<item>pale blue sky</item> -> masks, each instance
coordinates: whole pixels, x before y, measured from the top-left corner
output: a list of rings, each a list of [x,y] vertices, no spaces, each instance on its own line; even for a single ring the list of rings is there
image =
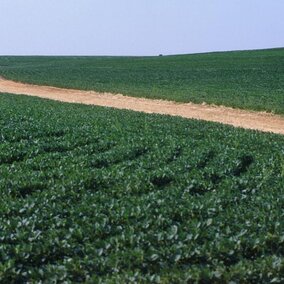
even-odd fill
[[[284,47],[284,0],[124,0],[0,0],[0,55],[146,55],[192,53],[209,51],[251,49],[278,47]]]

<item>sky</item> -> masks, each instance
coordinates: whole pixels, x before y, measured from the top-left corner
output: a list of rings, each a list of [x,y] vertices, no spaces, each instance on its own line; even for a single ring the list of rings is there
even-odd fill
[[[201,52],[284,47],[284,0],[0,0],[0,55],[149,55],[197,53]]]

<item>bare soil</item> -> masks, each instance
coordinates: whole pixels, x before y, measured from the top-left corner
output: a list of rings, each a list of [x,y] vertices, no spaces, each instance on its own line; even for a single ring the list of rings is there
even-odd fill
[[[40,97],[64,102],[77,103],[117,108],[120,109],[126,109],[148,113],[167,114],[165,115],[180,116],[186,118],[197,119],[217,122],[243,128],[275,133],[284,134],[284,116],[275,115],[270,113],[249,111],[220,106],[203,104],[183,103],[179,103],[171,101],[147,99],[143,98],[138,98],[126,96],[120,94],[100,93],[93,91],[86,91],[34,85],[16,82],[0,78],[0,92]]]

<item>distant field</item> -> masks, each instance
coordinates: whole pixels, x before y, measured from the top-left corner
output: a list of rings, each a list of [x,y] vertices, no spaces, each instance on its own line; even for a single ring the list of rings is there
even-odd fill
[[[260,110],[284,114],[284,48],[279,49],[215,53],[157,57],[0,57],[0,74],[10,79],[32,83],[87,90],[105,91],[133,96],[164,99],[182,102],[190,102],[200,103],[204,102],[247,109]]]
[[[241,279],[243,283],[283,283],[284,253],[284,198],[284,136],[242,130],[218,124],[95,107],[66,104],[34,98],[0,94],[0,272],[0,283],[17,283],[46,281],[65,282],[122,283],[136,282],[159,283],[229,283],[237,282]],[[36,73],[33,66],[28,76],[40,76],[51,69]],[[58,72],[63,75],[62,64]],[[77,59],[81,62],[87,59]]]

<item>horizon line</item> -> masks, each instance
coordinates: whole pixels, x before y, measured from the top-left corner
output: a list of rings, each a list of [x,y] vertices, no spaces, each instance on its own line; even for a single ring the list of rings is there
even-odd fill
[[[206,51],[202,52],[184,53],[175,53],[165,54],[161,53],[156,55],[110,55],[106,54],[102,55],[83,55],[85,54],[78,55],[73,54],[71,55],[61,54],[57,54],[51,55],[45,54],[39,55],[41,54],[25,55],[5,54],[1,54],[0,57],[161,57],[172,56],[193,55],[207,54],[216,53],[236,52],[255,51],[270,50],[283,49],[284,47],[284,46],[280,47],[272,47],[262,48],[242,49],[222,50]]]

